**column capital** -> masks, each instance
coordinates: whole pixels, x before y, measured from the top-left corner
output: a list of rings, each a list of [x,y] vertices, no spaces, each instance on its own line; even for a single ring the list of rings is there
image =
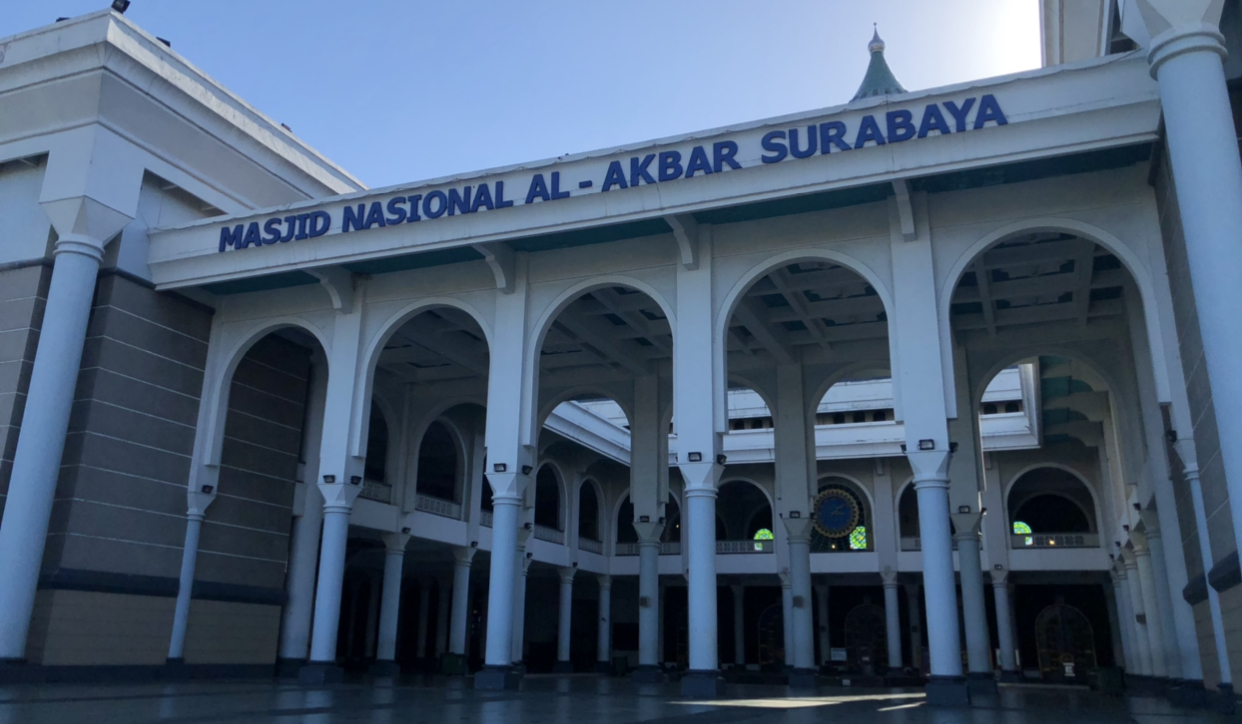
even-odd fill
[[[994,569],[990,571],[991,579],[991,585],[995,588],[1006,588],[1008,584],[1010,572],[1004,569]]]
[[[342,481],[332,476],[324,476],[324,478],[333,478],[333,482],[322,481],[317,483],[317,487],[323,496],[325,513],[350,513],[354,502],[360,494],[362,489],[361,478],[357,484],[346,481]]]
[[[381,535],[381,538],[385,544],[387,555],[404,555],[409,540],[411,536],[405,533],[389,532]]]
[[[791,588],[792,580],[788,569],[782,569],[777,573],[781,588],[786,589]]]
[[[916,490],[927,487],[937,487],[947,489],[949,485],[948,472],[951,454],[948,450],[919,450],[906,452],[906,456],[914,472],[914,484]]]
[[[716,497],[718,481],[723,472],[724,466],[714,462],[679,462],[678,468],[682,475],[685,482],[685,497]]]
[[[953,536],[957,541],[970,540],[979,535],[982,517],[982,513],[978,512],[969,513],[952,513],[950,516],[957,532]]]
[[[898,572],[889,567],[885,567],[880,573],[882,580],[882,584],[884,588],[895,588],[899,585],[897,581]]]
[[[89,258],[97,262],[102,260],[104,248],[104,243],[98,239],[89,236],[77,234],[69,234],[60,237],[55,245],[53,253],[54,257],[64,254],[78,254]]]
[[[557,567],[561,585],[571,584],[578,570],[576,567],[568,566]]]
[[[600,590],[603,591],[611,590],[612,580],[611,575],[605,574],[598,574],[597,578]]]
[[[651,546],[658,547],[660,544],[660,538],[663,532],[665,525],[662,518],[655,522],[641,522],[636,520],[633,524],[638,536],[638,543],[640,547],[646,547]]]
[[[469,568],[476,553],[479,549],[474,546],[457,546],[452,548],[452,552],[455,566]]]
[[[814,521],[808,516],[795,518],[785,516],[780,519],[785,526],[787,533],[787,539],[789,543],[793,543],[797,542],[804,543],[809,542],[811,535],[811,529]]]
[[[187,491],[187,517],[192,519],[203,520],[205,517],[205,512],[208,507],[216,498],[214,486],[210,486],[212,491],[208,493],[200,491],[192,490]]]

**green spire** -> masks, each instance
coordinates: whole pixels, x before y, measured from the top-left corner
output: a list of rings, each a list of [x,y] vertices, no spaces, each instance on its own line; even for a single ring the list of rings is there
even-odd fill
[[[870,63],[861,85],[853,100],[884,95],[905,93],[906,91],[896,79],[886,62],[884,56],[885,44],[878,34],[877,28],[869,45],[871,57]]]

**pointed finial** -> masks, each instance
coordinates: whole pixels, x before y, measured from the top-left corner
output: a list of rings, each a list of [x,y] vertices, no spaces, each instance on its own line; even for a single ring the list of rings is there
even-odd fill
[[[873,33],[873,37],[869,44],[868,48],[871,53],[880,52],[884,52],[885,48],[885,43],[878,34],[878,24],[873,23],[874,32]]]

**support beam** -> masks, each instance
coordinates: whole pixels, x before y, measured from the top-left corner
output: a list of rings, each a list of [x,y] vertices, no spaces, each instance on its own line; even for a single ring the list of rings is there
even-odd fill
[[[472,244],[472,248],[483,256],[494,276],[497,290],[505,294],[511,294],[514,289],[514,266],[515,262],[514,251],[503,242],[491,242],[487,243]]]

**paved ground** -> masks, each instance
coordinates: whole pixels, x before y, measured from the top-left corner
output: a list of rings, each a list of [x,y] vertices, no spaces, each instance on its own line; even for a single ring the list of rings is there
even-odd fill
[[[333,724],[349,722],[419,724],[558,724],[566,721],[593,724],[696,724],[840,722],[851,724],[1121,724],[1215,724],[1228,719],[1174,710],[1159,699],[1111,699],[1080,690],[1004,685],[998,697],[969,709],[927,709],[921,691],[824,688],[811,695],[792,696],[782,687],[732,686],[730,698],[710,703],[682,701],[675,686],[636,686],[625,680],[583,676],[526,678],[521,692],[483,694],[469,689],[460,681],[413,679],[348,685],[322,690],[308,690],[289,684],[261,682],[198,682],[132,685],[53,685],[0,687],[0,724],[226,723]]]

